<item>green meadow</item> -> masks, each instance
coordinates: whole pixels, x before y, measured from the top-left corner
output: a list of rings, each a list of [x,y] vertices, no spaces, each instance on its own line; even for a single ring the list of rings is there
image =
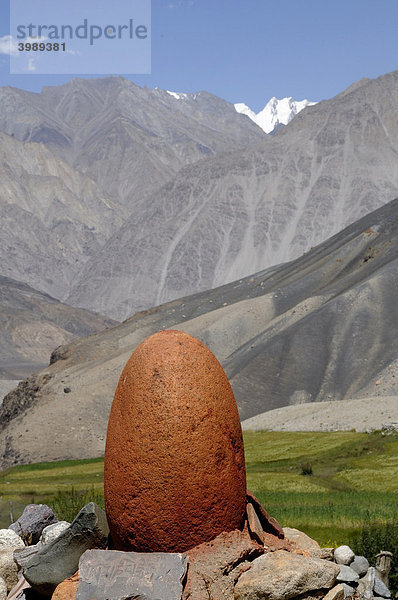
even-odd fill
[[[265,507],[282,525],[299,528],[318,540],[321,545],[349,543],[366,526],[381,527],[398,521],[398,435],[384,435],[380,432],[365,434],[349,432],[313,433],[301,432],[244,432],[247,473],[247,486],[259,499]],[[59,518],[72,519],[81,506],[92,499],[102,505],[103,458],[89,460],[56,462],[15,467],[0,474],[0,527],[7,527],[10,522],[10,510],[15,520],[25,505],[31,502],[45,502],[54,506]]]

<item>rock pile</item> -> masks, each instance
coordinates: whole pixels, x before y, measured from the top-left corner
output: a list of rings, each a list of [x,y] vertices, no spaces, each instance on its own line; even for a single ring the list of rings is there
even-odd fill
[[[342,586],[336,585],[340,570],[337,564],[321,556],[330,557],[316,542],[296,530],[283,528],[267,514],[253,494],[247,493],[244,523],[241,528],[219,534],[213,539],[195,546],[184,553],[118,551],[109,549],[108,529],[104,512],[92,502],[84,507],[70,525],[66,523],[47,526],[45,521],[36,524],[38,532],[42,528],[37,544],[26,546],[20,536],[10,529],[0,531],[0,544],[7,549],[8,562],[0,562],[0,599],[4,600],[9,590],[8,600],[39,600],[44,597],[56,600],[88,600],[94,598],[98,600],[121,600],[126,597],[159,600],[253,600],[264,598],[271,600],[289,600],[293,598],[322,598],[329,594],[327,600],[339,599],[338,593]],[[36,512],[33,505],[29,512],[40,514],[39,507]]]
[[[367,559],[362,556],[356,556],[349,546],[344,545],[335,549],[334,554],[334,561],[338,564],[340,571],[336,581],[341,583],[343,587],[345,597],[354,596],[368,600],[372,598],[381,600],[382,598],[387,599],[391,598],[391,594],[388,588],[388,575],[392,554],[388,552],[379,553],[378,557],[390,558],[390,560],[378,561],[375,567],[370,567]],[[385,569],[380,569],[381,563],[383,563]],[[385,566],[387,562],[387,569]]]

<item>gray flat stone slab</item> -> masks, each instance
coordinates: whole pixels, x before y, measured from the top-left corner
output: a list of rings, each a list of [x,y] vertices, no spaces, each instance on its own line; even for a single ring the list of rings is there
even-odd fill
[[[76,600],[122,600],[128,598],[136,598],[140,600],[181,600],[183,586],[182,583],[188,567],[188,560],[186,554],[174,553],[143,553],[101,550],[87,550],[82,556],[79,563],[79,585]]]
[[[350,584],[358,582],[359,578],[359,574],[348,566],[340,564],[339,567],[340,567],[340,571],[338,576],[337,579],[338,582],[344,582]]]
[[[102,548],[106,547],[109,530],[104,511],[92,502],[83,507],[70,526],[65,530],[50,544],[44,545],[24,563],[23,574],[25,578],[35,590],[46,596],[51,596],[58,584],[68,577],[72,576],[77,571],[80,557],[89,548]]]
[[[385,598],[391,598],[391,594],[388,588],[387,587],[380,578],[376,575],[374,581],[374,594],[375,596],[379,596]]]
[[[350,563],[350,568],[357,572],[361,577],[365,575],[366,575],[367,572],[369,567],[369,563],[367,559],[365,557],[361,556],[355,556],[355,557],[352,563]]]

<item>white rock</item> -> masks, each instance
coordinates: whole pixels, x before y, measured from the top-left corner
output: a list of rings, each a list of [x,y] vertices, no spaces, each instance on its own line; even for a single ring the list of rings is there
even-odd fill
[[[9,591],[15,586],[18,581],[18,568],[13,558],[14,549],[2,549],[0,552],[0,576],[5,582],[7,587],[7,591]]]
[[[6,583],[2,577],[0,577],[0,600],[6,600],[8,591]]]
[[[343,545],[336,548],[334,554],[334,559],[337,564],[348,565],[353,561],[355,557],[354,553],[350,547],[346,545]]]
[[[6,548],[14,549],[19,548],[24,548],[25,544],[18,534],[11,530],[7,529],[0,529],[0,550]]]
[[[65,530],[70,526],[70,523],[65,521],[59,521],[59,522],[46,526],[43,530],[40,539],[40,543],[46,545],[50,544],[53,541]]]

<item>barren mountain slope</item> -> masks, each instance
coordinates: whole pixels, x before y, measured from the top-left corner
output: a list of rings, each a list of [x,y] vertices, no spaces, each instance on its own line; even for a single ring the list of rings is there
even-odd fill
[[[53,358],[54,364],[22,383],[17,392],[6,396],[0,416],[3,429],[0,435],[0,449],[3,467],[16,463],[97,456],[103,452],[109,409],[119,376],[126,361],[139,342],[158,329],[173,328],[187,331],[207,344],[221,361],[232,383],[242,420],[278,407],[305,402],[380,397],[398,395],[398,200],[394,200],[344,230],[298,259],[216,289],[178,300],[136,315],[122,324],[58,349]],[[66,395],[64,388],[69,387],[72,391]]]
[[[116,324],[112,320],[82,309],[73,308],[61,303],[53,298],[36,290],[25,284],[5,277],[0,276],[0,378],[16,378],[20,379],[35,371],[48,365],[51,353],[57,346],[68,343],[79,337],[89,335]]]
[[[397,195],[398,191],[398,121],[395,114],[398,101],[398,71],[373,80],[363,80],[336,97],[305,109],[279,133],[257,148],[215,156],[182,169],[175,179],[143,201],[123,226],[87,264],[67,301],[74,305],[88,307],[120,319],[125,318],[136,311],[175,298],[221,285],[267,267],[296,257]]]
[[[129,214],[148,191],[152,191],[168,180],[183,166],[215,152],[234,149],[266,139],[266,134],[248,118],[236,112],[233,105],[207,92],[188,94],[181,102],[163,90],[142,88],[121,77],[109,77],[100,79],[74,79],[62,86],[46,87],[38,94],[8,87],[0,89],[0,130],[25,141],[44,143],[49,149],[78,170],[90,176],[119,203],[125,214]]]
[[[73,280],[88,257],[97,252],[106,239],[122,222],[117,206],[93,181],[54,156],[44,145],[24,143],[13,137],[0,132],[0,273],[30,284],[36,288],[61,298],[66,294]]]

